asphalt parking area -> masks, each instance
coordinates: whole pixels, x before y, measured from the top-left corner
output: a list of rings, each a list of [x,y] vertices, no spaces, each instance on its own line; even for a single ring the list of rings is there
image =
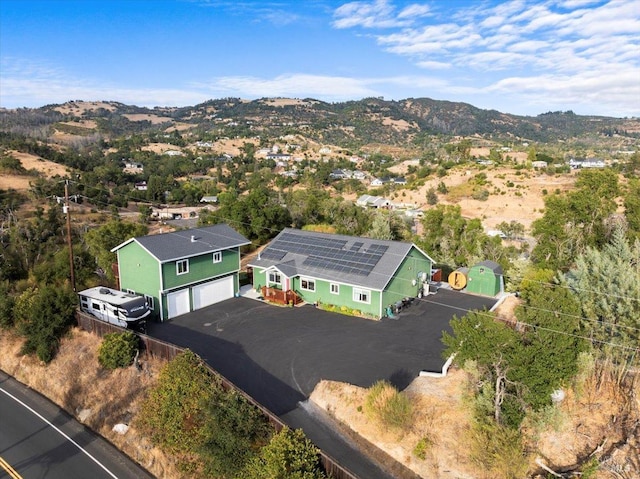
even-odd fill
[[[276,414],[281,415],[296,408],[297,403],[306,399],[320,380],[325,379],[340,381],[366,387],[381,379],[386,379],[402,390],[423,370],[440,371],[443,364],[441,337],[443,330],[450,330],[449,321],[454,315],[459,316],[472,309],[491,308],[497,300],[441,289],[434,295],[418,300],[399,314],[398,318],[373,321],[326,312],[309,305],[293,308],[273,306],[260,301],[243,298],[234,298],[191,313],[162,324],[152,324],[149,331],[152,336],[190,349],[198,354],[215,369]]]

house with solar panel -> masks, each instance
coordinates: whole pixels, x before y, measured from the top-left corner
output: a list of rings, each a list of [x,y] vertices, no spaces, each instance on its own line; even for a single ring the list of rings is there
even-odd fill
[[[144,295],[155,316],[161,320],[169,319],[233,297],[239,292],[240,248],[251,242],[226,224],[218,224],[213,226],[183,230],[168,233],[132,238],[112,249],[117,255],[119,286],[121,290],[138,295]]]
[[[307,303],[335,306],[336,311],[356,311],[363,316],[379,319],[387,315],[388,307],[406,298],[414,298],[422,295],[433,265],[434,260],[412,243],[315,232],[286,228],[248,265],[253,269],[253,286],[267,297],[272,290],[290,292]]]

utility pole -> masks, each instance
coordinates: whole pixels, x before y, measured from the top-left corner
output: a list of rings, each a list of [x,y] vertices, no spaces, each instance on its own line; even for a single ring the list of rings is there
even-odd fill
[[[71,285],[75,293],[76,291],[75,277],[74,266],[74,262],[72,244],[71,230],[70,207],[69,203],[68,180],[65,180],[65,200],[64,213],[66,214],[67,234],[67,242],[69,251],[70,271],[70,275]]]

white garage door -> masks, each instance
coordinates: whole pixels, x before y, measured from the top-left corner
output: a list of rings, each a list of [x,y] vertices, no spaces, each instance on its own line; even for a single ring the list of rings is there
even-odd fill
[[[170,292],[167,296],[168,318],[170,319],[183,314],[190,312],[189,290],[185,289],[171,293]]]
[[[234,295],[234,279],[232,275],[224,278],[193,287],[192,289],[193,295],[193,306],[194,310],[208,306],[233,297]]]

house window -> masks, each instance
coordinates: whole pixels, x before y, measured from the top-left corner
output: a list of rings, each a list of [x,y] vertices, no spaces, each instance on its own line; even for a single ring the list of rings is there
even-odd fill
[[[339,294],[339,284],[335,283],[330,283],[330,290],[331,294]]]
[[[354,288],[353,291],[353,301],[357,302],[362,303],[370,304],[371,300],[370,291],[356,288]]]
[[[268,282],[271,284],[275,284],[280,285],[282,281],[281,280],[281,274],[275,271],[273,271],[268,273]]]
[[[146,301],[150,309],[154,310],[154,299],[152,296],[144,295]]]
[[[311,291],[315,291],[315,279],[301,278],[301,281],[300,286],[302,290]]]
[[[213,263],[218,263],[222,262],[222,252],[218,251],[213,253]]]
[[[180,260],[176,262],[176,269],[177,275],[180,275],[185,274],[189,272],[189,262],[186,258],[185,260]]]

